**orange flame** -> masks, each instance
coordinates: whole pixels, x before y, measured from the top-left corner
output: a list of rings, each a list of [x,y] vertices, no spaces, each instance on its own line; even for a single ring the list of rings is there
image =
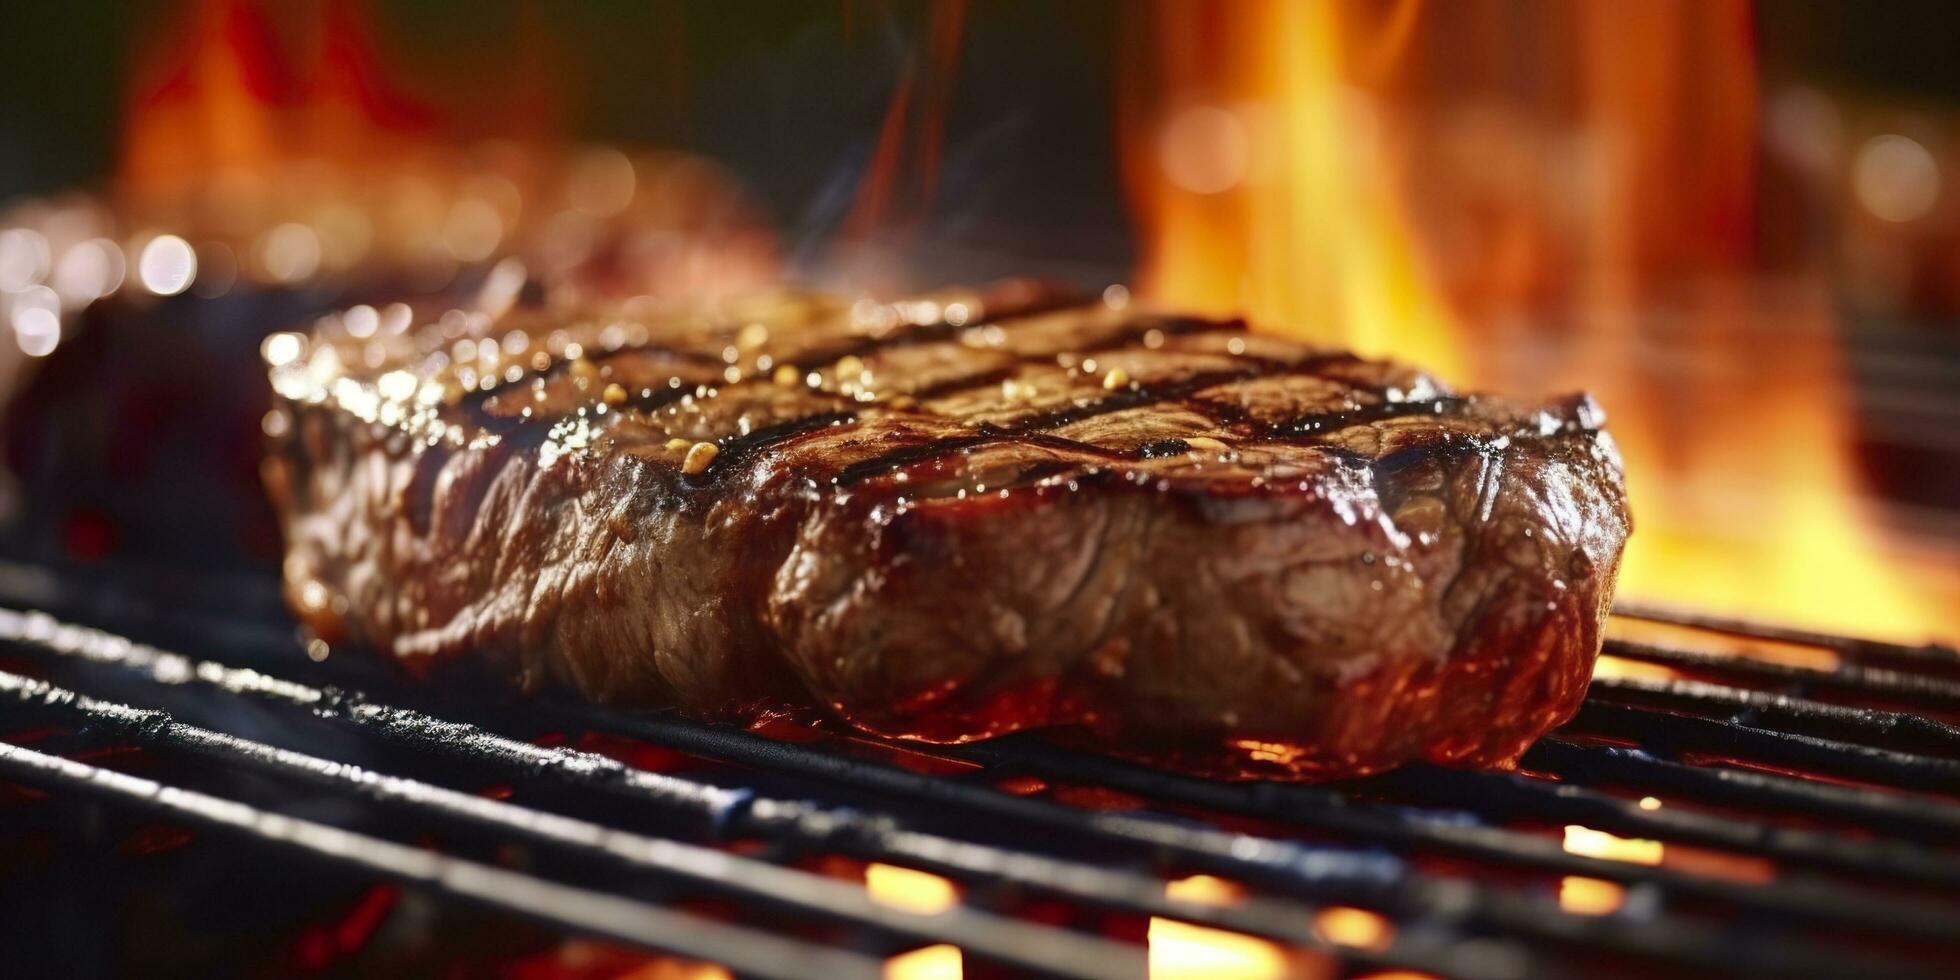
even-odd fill
[[[1243,312],[1259,323],[1301,325],[1319,339],[1374,352],[1423,350],[1431,367],[1447,373],[1457,368],[1451,321],[1403,229],[1400,206],[1384,173],[1378,127],[1342,74],[1340,17],[1334,5],[1263,1],[1219,6],[1165,2],[1158,9],[1164,95],[1143,118],[1125,119],[1132,151],[1125,155],[1144,248],[1138,282],[1154,298],[1207,312]]]
[[[842,227],[844,241],[860,241],[877,233],[900,232],[919,221],[931,204],[942,158],[946,119],[956,79],[966,12],[965,0],[950,0],[931,6],[923,56],[909,57],[886,108],[878,138]],[[906,201],[896,199],[906,183],[915,193]]]
[[[236,0],[203,0],[178,46],[154,53],[148,71],[138,70],[139,81],[125,141],[125,170],[140,191],[197,176],[263,167],[280,152],[271,107],[286,99],[290,82],[281,67],[270,27],[255,8]]]
[[[1960,635],[1960,571],[1934,557],[1917,558],[1875,531],[1849,451],[1851,406],[1830,293],[1812,282],[1770,281],[1754,266],[1757,73],[1748,0],[1671,5],[1590,3],[1536,12],[1519,31],[1514,8],[1482,5],[1241,3],[1207,6],[1166,1],[1150,7],[1120,108],[1125,174],[1140,236],[1139,291],[1150,299],[1203,311],[1245,314],[1258,325],[1419,363],[1461,384],[1535,395],[1586,388],[1605,404],[1625,457],[1636,525],[1621,576],[1622,596],[1914,641]]]
[[[294,171],[322,169],[391,175],[453,155],[438,132],[438,113],[400,86],[398,66],[387,64],[363,0],[329,0],[323,4],[283,6],[232,0],[191,0],[180,18],[140,52],[131,78],[121,144],[120,178],[140,203],[190,190],[202,208],[220,207],[202,200],[220,180],[256,186],[289,179]],[[540,79],[535,57],[543,46],[536,31],[525,33],[524,57],[502,74],[518,89],[517,97],[497,100],[501,134],[534,138],[556,135],[550,106],[556,97],[555,79]]]

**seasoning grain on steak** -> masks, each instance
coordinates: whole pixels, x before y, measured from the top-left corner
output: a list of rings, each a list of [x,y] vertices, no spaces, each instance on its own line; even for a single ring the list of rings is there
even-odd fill
[[[327,639],[377,645],[419,673],[470,660],[523,686],[565,685],[599,701],[737,718],[784,706],[820,709],[879,735],[954,742],[1055,725],[1108,749],[1200,772],[1303,778],[1350,776],[1420,759],[1458,765],[1503,766],[1577,708],[1591,671],[1628,523],[1618,455],[1584,395],[1535,406],[1455,393],[1416,369],[1245,331],[1241,324],[1075,303],[1043,288],[1019,284],[887,305],[787,296],[702,315],[662,313],[631,303],[449,315],[419,327],[404,308],[378,338],[352,339],[333,325],[271,345],[279,407],[267,476],[290,542],[285,585],[300,615]]]

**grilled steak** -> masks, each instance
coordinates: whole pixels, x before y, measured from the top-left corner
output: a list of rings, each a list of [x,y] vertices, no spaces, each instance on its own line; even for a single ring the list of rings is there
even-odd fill
[[[419,674],[462,661],[532,686],[565,685],[599,701],[740,718],[780,705],[823,711],[881,735],[954,742],[1055,725],[1104,747],[1184,769],[1314,779],[1370,772],[1413,760],[1502,766],[1577,708],[1589,676],[1628,523],[1618,459],[1595,404],[1581,395],[1538,406],[1454,393],[1419,370],[1250,332],[1237,323],[1081,304],[1048,289],[1018,284],[888,305],[791,296],[706,315],[661,313],[631,303],[573,308],[540,304],[495,316],[459,313],[358,340],[331,323],[268,343],[278,401],[266,477],[287,531],[286,586],[296,610],[328,641],[377,645]]]

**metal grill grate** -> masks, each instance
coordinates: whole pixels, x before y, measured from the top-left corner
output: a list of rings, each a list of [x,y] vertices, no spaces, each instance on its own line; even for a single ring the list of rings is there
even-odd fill
[[[921,753],[854,737],[795,743],[659,714],[629,714],[564,703],[522,704],[399,688],[351,657],[316,666],[294,656],[289,627],[264,585],[182,579],[138,592],[18,566],[0,569],[0,596],[116,632],[71,625],[47,613],[0,609],[0,779],[249,840],[255,845],[527,918],[550,929],[723,964],[743,977],[876,976],[892,954],[948,943],[985,971],[1090,977],[1143,975],[1142,924],[1162,918],[1258,938],[1352,974],[1392,968],[1455,976],[1590,975],[1615,969],[1777,974],[1949,973],[1960,961],[1960,855],[1950,848],[1960,824],[1960,660],[1951,649],[1889,645],[1638,608],[1622,615],[1717,634],[1829,650],[1835,667],[1804,666],[1616,637],[1606,652],[1668,676],[1600,678],[1575,722],[1533,748],[1519,773],[1471,773],[1420,766],[1336,786],[1218,782],[1173,775],[1021,736]],[[965,901],[935,913],[882,905],[860,885],[811,870],[820,855],[915,868],[959,882]],[[1691,860],[1644,863],[1573,852],[1558,835],[1568,825],[1646,841]],[[89,753],[125,745],[186,762],[178,782],[118,771]],[[1390,923],[1377,940],[1359,941],[1315,927],[1328,906],[1368,909]],[[685,755],[694,767],[662,772],[564,741],[570,736]],[[1167,893],[1167,878],[1211,874],[1246,887],[1242,901],[1216,904]],[[1609,882],[1625,899],[1603,915],[1561,909],[1561,881]],[[253,801],[199,781],[204,773],[252,773],[272,787]],[[471,834],[523,850],[523,857],[428,846]],[[1085,789],[1125,803],[1116,809],[1072,805]],[[1075,911],[1062,923],[1029,909],[1058,902]],[[195,651],[188,657],[129,640],[123,633]],[[509,800],[482,795],[487,786],[523,787]],[[1034,796],[1001,788],[1014,780],[1049,790]],[[322,817],[318,799],[350,804]]]

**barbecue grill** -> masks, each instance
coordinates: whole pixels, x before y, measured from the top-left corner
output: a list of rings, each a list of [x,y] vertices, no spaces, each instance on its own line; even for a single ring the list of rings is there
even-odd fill
[[[1169,773],[1033,733],[955,747],[900,744],[792,718],[744,728],[465,686],[407,684],[375,652],[329,646],[297,627],[276,589],[279,544],[258,488],[264,337],[335,309],[421,297],[472,305],[511,257],[561,283],[652,292],[805,280],[867,289],[1038,272],[1110,296],[1233,309],[1413,359],[1493,389],[1591,388],[1603,397],[1644,501],[1636,541],[1755,571],[1802,557],[1843,623],[1905,593],[1960,596],[1946,563],[1959,532],[1953,209],[1939,193],[1960,86],[1937,30],[1906,19],[1716,3],[1676,7],[1330,4],[669,5],[604,13],[492,4],[460,19],[401,4],[256,5],[225,0],[133,18],[92,66],[72,63],[71,38],[114,39],[82,5],[25,8],[13,103],[26,153],[0,154],[6,195],[95,175],[95,191],[0,210],[0,649],[0,974],[17,975],[759,978],[1874,976],[1960,975],[1960,652],[1623,601],[1583,709],[1505,773],[1416,766],[1337,784],[1230,782]],[[1803,596],[1729,575],[1711,607],[1802,612]],[[1627,562],[1628,590],[1678,600],[1708,583]],[[1865,46],[1918,82],[1898,104],[1866,90]],[[1929,552],[1864,547],[1866,509]],[[640,146],[681,145],[731,164],[727,188],[711,167]],[[100,111],[107,82],[127,83],[125,119]],[[1762,514],[1761,539],[1713,537]],[[1914,630],[1913,619],[1875,614],[1872,632]]]
[[[184,925],[185,911],[114,901],[181,850],[218,869],[173,886],[179,902],[217,901],[203,929],[267,921],[297,947],[260,950],[275,965],[425,968],[511,954],[509,920],[540,950],[566,936],[717,965],[740,977],[899,975],[912,951],[957,949],[969,975],[1140,976],[1155,921],[1248,938],[1290,974],[1352,976],[1394,969],[1461,977],[1632,973],[1939,974],[1954,968],[1960,858],[1945,847],[1960,826],[1960,728],[1960,655],[1945,647],[1896,645],[1644,607],[1621,608],[1620,622],[1659,622],[1700,642],[1608,641],[1626,676],[1600,676],[1578,718],[1532,750],[1517,773],[1478,773],[1416,767],[1336,786],[1220,782],[1170,774],[1024,737],[924,750],[812,730],[787,739],[673,717],[553,703],[516,709],[487,694],[403,689],[358,656],[302,657],[272,588],[259,580],[11,566],[0,576],[4,781],[21,787],[0,810],[15,851],[6,865],[11,923],[36,923],[12,956],[101,949],[122,929],[121,955],[159,956],[104,908]],[[864,888],[866,868],[916,870],[953,883],[958,902],[897,902]],[[369,950],[384,919],[460,917],[477,926],[425,927],[414,954]],[[1830,669],[1713,651],[1732,642],[1805,646],[1837,661]],[[1594,833],[1670,855],[1657,860],[1571,846]],[[288,891],[269,920],[252,877],[277,877]],[[1590,907],[1570,893],[1591,888],[1611,897],[1610,908]],[[199,936],[171,940],[190,970]],[[1172,884],[1198,875],[1211,893]]]

